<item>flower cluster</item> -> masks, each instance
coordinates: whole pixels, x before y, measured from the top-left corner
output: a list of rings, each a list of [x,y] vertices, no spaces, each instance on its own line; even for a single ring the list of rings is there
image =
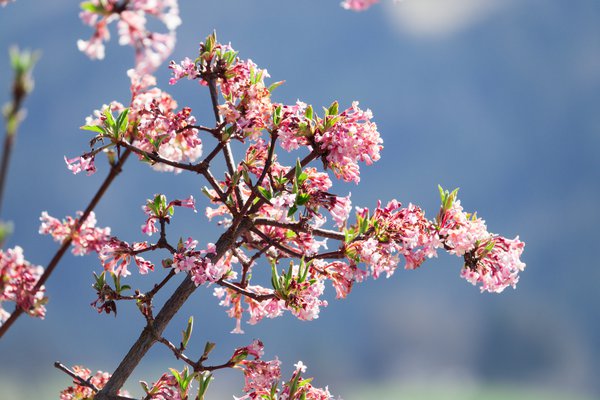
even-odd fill
[[[176,273],[183,271],[190,275],[194,283],[198,286],[208,282],[216,282],[231,270],[231,265],[237,260],[230,253],[222,257],[214,263],[211,261],[210,256],[215,254],[216,249],[214,244],[209,243],[207,250],[195,250],[198,242],[189,237],[185,243],[180,243],[176,252],[170,264]]]
[[[103,59],[105,55],[105,48],[104,43],[110,39],[109,24],[116,20],[119,37],[119,44],[132,46],[135,50],[136,71],[145,72],[153,72],[171,53],[175,43],[175,30],[181,23],[177,0],[90,0],[82,3],[80,17],[84,23],[94,28],[94,32],[90,40],[79,40],[77,44],[78,48],[92,59]],[[146,28],[147,20],[146,16],[151,16],[163,23],[167,29],[168,33],[152,32]]]
[[[34,291],[36,285],[43,272],[43,268],[40,266],[33,265],[24,259],[23,249],[17,246],[7,250],[0,250],[0,325],[7,319],[9,315],[2,307],[3,303],[9,301],[14,302],[17,306],[30,315],[36,317],[44,318],[46,310],[44,306],[46,300],[44,296],[44,289],[43,285],[39,290]]]
[[[341,4],[343,8],[356,11],[362,11],[367,9],[373,5],[379,2],[379,0],[344,0]]]
[[[352,234],[356,235],[346,249],[347,254],[351,260],[362,262],[367,265],[371,274],[376,278],[385,273],[388,277],[392,275],[399,261],[398,255],[402,255],[406,262],[405,269],[414,269],[420,266],[426,258],[435,256],[435,248],[440,245],[432,225],[425,217],[424,212],[418,207],[411,204],[404,208],[397,200],[392,200],[383,209],[379,203],[371,217],[368,209],[359,209],[357,213],[357,225],[351,229]]]
[[[518,273],[524,270],[526,264],[519,260],[525,245],[517,237],[512,240],[488,232],[484,221],[473,214],[464,212],[459,200],[456,199],[457,189],[451,193],[440,188],[440,193],[442,204],[436,223],[437,233],[445,248],[452,254],[464,257],[465,261],[461,276],[473,284],[482,283],[481,291],[500,293],[508,286],[514,287],[518,281]]]
[[[155,382],[150,386],[145,382],[141,381],[142,386],[145,390],[149,397],[145,397],[149,399],[162,400],[181,400],[182,398],[179,394],[177,381],[174,375],[165,373]]]
[[[86,119],[86,124],[81,128],[98,134],[91,140],[92,150],[79,158],[65,159],[70,170],[76,173],[86,170],[90,174],[95,172],[94,157],[101,150],[107,150],[111,147],[125,145],[134,145],[140,159],[151,164],[155,170],[179,173],[181,169],[176,164],[183,162],[194,162],[202,155],[202,142],[199,137],[195,117],[191,115],[191,109],[187,106],[177,112],[177,103],[170,95],[156,87],[156,79],[150,75],[141,75],[130,69],[128,73],[131,80],[132,99],[129,108],[125,108],[120,102],[113,102],[103,106]],[[169,162],[157,163],[152,159],[152,155],[156,155]],[[95,143],[110,141],[110,143],[94,150]],[[116,119],[112,113],[117,113]]]
[[[172,215],[173,215],[175,206],[189,208],[195,211],[196,213],[194,196],[181,200],[174,200],[168,203],[167,203],[165,195],[157,194],[152,200],[148,200],[145,206],[143,206],[143,211],[148,217],[144,225],[142,225],[142,232],[150,236],[154,233],[158,232],[158,229],[155,224],[157,221],[161,221],[165,223],[169,223]]]
[[[149,248],[149,244],[145,242],[134,242],[131,246],[129,243],[122,241],[115,237],[112,237],[105,243],[98,253],[100,259],[105,270],[114,273],[119,276],[127,276],[131,274],[128,270],[128,266],[131,262],[132,257],[138,268],[140,274],[145,274],[154,269],[154,265],[137,254]]]
[[[466,262],[461,274],[461,276],[474,285],[481,283],[481,292],[485,291],[499,293],[509,286],[515,287],[519,279],[518,273],[524,270],[526,264],[519,260],[524,248],[524,243],[517,238],[511,240],[503,237],[496,236],[486,243],[483,243],[471,251],[465,258]]]
[[[0,6],[4,6],[3,7],[7,5],[10,1],[11,2],[15,0],[0,0]]]
[[[325,278],[327,274],[315,268],[309,263],[300,262],[300,265],[291,264],[287,272],[283,270],[281,276],[277,271],[276,266],[272,267],[272,282],[274,291],[255,285],[246,287],[254,294],[266,296],[261,301],[248,297],[243,298],[236,291],[226,288],[214,288],[214,295],[221,300],[219,304],[228,309],[227,314],[232,318],[236,319],[236,326],[232,333],[245,333],[241,328],[241,320],[245,310],[249,316],[248,324],[254,325],[264,318],[275,318],[281,316],[286,309],[300,320],[310,321],[319,317],[320,308],[328,305],[326,300],[321,299],[325,288]],[[246,304],[246,308],[242,305],[243,300]]]
[[[368,166],[380,159],[380,153],[382,140],[377,129],[376,124],[371,121],[372,115],[370,110],[363,111],[358,106],[358,102],[353,102],[352,107],[338,114],[336,102],[329,109],[327,114],[323,120],[318,120],[317,129],[314,136],[314,141],[325,156],[329,169],[330,167],[337,177],[347,182],[352,181],[358,183],[360,179],[358,161],[365,162]]]
[[[326,400],[334,398],[329,392],[328,388],[323,389],[312,386],[312,378],[305,379],[300,375],[306,372],[306,367],[300,360],[295,366],[296,368],[290,380],[280,385],[281,375],[280,362],[277,358],[269,361],[261,360],[264,351],[262,342],[256,340],[250,345],[236,350],[230,361],[236,365],[244,371],[245,385],[243,391],[247,394],[241,397],[233,396],[235,400],[266,399],[273,400],[277,399],[284,400]]]
[[[110,238],[110,227],[100,228],[96,227],[96,218],[94,212],[90,213],[86,220],[82,222],[78,229],[74,232],[74,227],[80,222],[81,212],[77,212],[78,218],[67,216],[66,219],[61,221],[51,216],[46,212],[42,212],[40,219],[41,223],[39,230],[39,234],[50,234],[56,242],[61,242],[70,237],[72,240],[72,253],[75,255],[84,255],[93,252],[98,253]]]
[[[89,369],[79,366],[74,366],[73,371],[81,380],[74,379],[73,382],[74,386],[71,386],[60,392],[60,400],[85,400],[94,398],[95,391],[92,387],[98,390],[102,389],[108,381],[111,375],[107,372],[97,371],[93,376]],[[119,396],[128,396],[127,391],[119,390]],[[84,384],[83,382],[87,382],[89,384]]]

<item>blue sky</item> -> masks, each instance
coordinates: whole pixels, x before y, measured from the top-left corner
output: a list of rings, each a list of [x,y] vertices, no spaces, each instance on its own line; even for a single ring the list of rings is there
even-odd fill
[[[179,314],[169,333],[176,340],[188,315],[197,315],[197,346],[208,340],[219,342],[215,357],[226,357],[232,349],[258,337],[264,340],[269,356],[278,355],[287,367],[302,358],[320,386],[329,384],[333,393],[348,396],[355,385],[447,381],[536,387],[600,397],[600,386],[595,378],[600,367],[600,270],[596,255],[600,183],[600,5],[597,1],[535,0],[405,0],[396,6],[386,1],[361,14],[342,10],[336,1],[205,0],[180,2],[182,21],[173,59],[194,55],[201,40],[215,28],[220,38],[269,71],[274,81],[286,80],[273,97],[288,104],[300,99],[319,108],[336,100],[348,107],[354,99],[372,110],[385,144],[380,162],[363,170],[361,185],[338,185],[338,194],[351,192],[355,206],[371,206],[392,198],[421,205],[431,217],[438,208],[437,184],[450,188],[459,187],[463,206],[484,217],[490,230],[508,237],[518,236],[527,243],[523,259],[528,265],[516,290],[509,289],[500,295],[482,294],[459,277],[460,260],[444,256],[429,261],[418,271],[398,270],[392,278],[362,283],[344,302],[332,300],[316,322],[303,323],[288,317],[247,327],[244,337],[229,335],[232,325],[208,290],[200,290]],[[43,56],[35,72],[36,90],[27,102],[28,116],[19,134],[3,211],[17,228],[9,246],[20,244],[31,262],[46,265],[57,245],[48,238],[37,235],[41,210],[60,218],[84,207],[107,171],[101,164],[95,177],[73,176],[64,166],[63,155],[74,156],[85,150],[89,136],[77,129],[92,110],[114,99],[126,102],[130,95],[126,70],[134,63],[131,49],[118,46],[114,29],[104,62],[92,62],[76,50],[75,41],[92,33],[79,22],[77,1],[35,2],[19,0],[0,10],[0,55],[12,44],[43,50]],[[50,397],[48,379],[63,386],[69,381],[51,367],[54,360],[112,371],[144,325],[135,311],[123,306],[118,318],[97,315],[92,308],[91,272],[101,269],[95,257],[67,257],[47,284],[50,301],[45,322],[23,318],[0,343],[0,376],[13,382],[34,382],[37,397]],[[142,203],[156,192],[165,192],[171,197],[200,196],[198,178],[154,173],[144,166],[130,164],[97,210],[99,225],[107,225],[126,241],[141,240]],[[181,105],[190,105],[200,120],[211,121],[207,93],[191,82],[167,88],[168,72],[164,67],[156,73],[160,86],[172,93]],[[203,241],[214,241],[220,231],[199,215],[175,221],[174,229]],[[167,367],[178,367],[167,352],[157,348],[135,377],[153,380]],[[7,57],[0,57],[0,99],[7,100],[10,81]],[[221,380],[241,389],[241,375],[225,374]],[[147,286],[149,281],[135,278],[134,283]]]

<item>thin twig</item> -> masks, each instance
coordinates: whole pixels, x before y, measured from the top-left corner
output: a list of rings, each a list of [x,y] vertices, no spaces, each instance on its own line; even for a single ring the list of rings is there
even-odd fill
[[[71,244],[73,239],[73,235],[78,231],[104,195],[111,184],[120,173],[124,164],[131,153],[130,149],[126,149],[119,159],[117,163],[111,166],[110,172],[88,205],[79,219],[75,223],[71,229],[71,233],[63,242],[45,269],[44,272],[36,284],[32,292],[37,293],[50,276],[56,267]],[[10,327],[25,310],[17,306],[11,315],[0,327],[0,339]]]
[[[96,386],[91,383],[91,377],[87,380],[81,377],[64,365],[57,361],[55,362],[54,363],[54,367],[62,371],[73,378],[75,382],[76,381],[79,382],[79,386],[84,386],[90,388],[96,394],[99,390]]]
[[[255,225],[262,225],[273,226],[288,229],[296,232],[300,231],[310,233],[317,236],[324,237],[336,240],[344,241],[345,237],[343,233],[335,231],[318,228],[313,228],[304,224],[300,222],[288,223],[266,218],[257,218],[253,220]]]

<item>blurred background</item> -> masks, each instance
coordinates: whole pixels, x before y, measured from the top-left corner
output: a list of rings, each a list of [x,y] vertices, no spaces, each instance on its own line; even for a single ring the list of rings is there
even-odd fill
[[[346,399],[600,399],[600,267],[595,251],[600,220],[600,1],[588,0],[406,0],[395,5],[386,0],[363,13],[344,11],[336,0],[205,0],[180,2],[182,21],[173,60],[196,56],[198,44],[215,28],[220,38],[270,72],[272,81],[287,81],[274,94],[274,100],[290,104],[299,99],[320,108],[338,99],[343,109],[355,101],[372,110],[384,141],[382,159],[372,167],[363,167],[360,186],[339,184],[334,191],[343,195],[352,192],[353,205],[374,207],[378,199],[417,203],[433,218],[439,207],[437,185],[460,188],[459,197],[466,210],[475,211],[486,220],[489,230],[510,238],[518,235],[526,244],[523,260],[528,264],[515,291],[509,288],[501,294],[484,294],[459,277],[461,259],[440,254],[416,271],[397,270],[391,278],[364,282],[344,301],[336,301],[332,287],[326,288],[330,305],[310,324],[287,317],[244,326],[245,336],[228,334],[234,325],[212,295],[212,287],[198,290],[169,327],[166,336],[176,343],[190,314],[196,318],[191,350],[200,353],[207,339],[218,343],[211,359],[215,364],[227,359],[235,347],[246,345],[255,337],[264,340],[267,358],[280,357],[287,377],[298,359],[306,363],[316,386],[329,385],[331,392]],[[78,156],[87,149],[90,134],[78,130],[91,111],[112,100],[129,101],[129,82],[125,71],[133,65],[132,49],[119,46],[114,25],[104,62],[90,61],[76,49],[76,41],[93,33],[78,20],[78,1],[35,2],[19,0],[0,10],[0,101],[8,101],[11,77],[7,51],[11,44],[43,51],[35,71],[36,89],[26,103],[28,115],[20,130],[10,172],[2,218],[12,220],[16,229],[7,246],[21,245],[29,261],[46,266],[58,245],[37,233],[42,210],[61,218],[85,207],[109,169],[100,157],[96,176],[71,175],[62,158]],[[121,304],[118,317],[97,314],[93,307],[92,272],[101,270],[97,258],[67,255],[47,284],[48,312],[45,321],[22,317],[0,342],[0,399],[53,399],[71,380],[51,365],[55,361],[111,372],[137,337],[145,322],[131,304]],[[170,198],[197,197],[203,210],[202,181],[193,176],[154,173],[146,166],[130,161],[96,211],[100,226],[110,226],[114,234],[129,242],[144,240],[139,228],[145,219],[141,207],[154,193],[163,192]],[[212,123],[207,90],[188,80],[169,88],[166,65],[157,72],[159,86],[173,94],[181,106],[190,105],[200,122]],[[170,232],[204,242],[215,241],[222,229],[207,222],[202,212],[177,211]],[[183,368],[165,348],[155,346],[126,386],[134,396],[141,393],[137,380],[155,381],[168,367]],[[243,377],[237,370],[218,373],[208,399],[225,399],[242,395]],[[165,273],[160,269],[142,280],[134,271],[131,284],[146,290]],[[165,295],[173,291],[178,281],[168,285]]]

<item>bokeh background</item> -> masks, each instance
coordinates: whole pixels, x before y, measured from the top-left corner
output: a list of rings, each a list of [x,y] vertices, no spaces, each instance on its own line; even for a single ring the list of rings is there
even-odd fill
[[[460,259],[442,254],[415,271],[397,270],[393,277],[359,284],[346,301],[336,301],[328,287],[329,306],[311,324],[286,317],[245,327],[245,336],[228,334],[234,324],[217,304],[211,288],[198,290],[172,323],[166,335],[176,342],[189,315],[197,316],[192,348],[200,352],[206,340],[218,342],[213,358],[216,363],[227,358],[234,348],[260,337],[265,343],[268,357],[279,356],[288,377],[296,360],[303,359],[315,383],[346,399],[600,399],[600,268],[597,255],[600,214],[600,3],[596,0],[406,0],[396,5],[385,1],[362,14],[342,10],[336,0],[283,1],[279,0],[181,0],[182,24],[173,58],[194,57],[200,41],[214,29],[245,57],[268,69],[273,79],[287,82],[274,93],[275,100],[290,104],[300,99],[319,108],[337,99],[346,108],[354,99],[373,112],[384,141],[382,159],[371,168],[363,168],[361,185],[338,185],[338,194],[351,192],[354,205],[374,207],[378,199],[417,203],[432,217],[438,210],[437,186],[458,187],[464,208],[481,214],[491,231],[510,237],[518,236],[527,243],[523,259],[528,264],[516,289],[499,294],[483,294],[459,277]],[[28,115],[19,132],[2,217],[15,223],[15,232],[7,245],[21,245],[30,261],[45,266],[58,246],[50,238],[37,235],[41,210],[61,218],[85,207],[108,169],[99,158],[99,172],[91,177],[70,174],[62,160],[85,152],[90,135],[78,129],[92,110],[112,100],[129,101],[129,84],[125,72],[133,63],[132,49],[118,46],[115,29],[104,62],[92,62],[76,50],[76,40],[92,34],[78,19],[78,1],[58,0],[45,2],[19,0],[0,10],[0,80],[0,99],[7,102],[10,83],[7,49],[12,43],[44,52],[35,72],[36,89],[27,102]],[[120,306],[118,317],[98,315],[93,308],[92,272],[101,269],[96,258],[67,256],[48,283],[48,315],[44,321],[22,317],[0,343],[0,399],[51,399],[71,381],[51,363],[82,364],[94,370],[112,371],[143,328],[143,320],[130,304]],[[200,199],[201,182],[197,177],[156,173],[131,161],[96,211],[99,222],[127,241],[141,240],[142,204],[157,191],[179,199],[191,194]],[[160,86],[174,94],[180,105],[190,105],[200,120],[212,123],[207,92],[191,81],[169,88],[167,66],[156,72]],[[177,210],[171,233],[196,238],[202,243],[216,240],[222,229],[206,222],[203,214]],[[182,368],[167,350],[156,345],[127,385],[132,394],[140,394],[138,379],[153,381],[168,367]],[[242,395],[243,378],[237,370],[218,374],[209,400]],[[146,289],[165,272],[158,270],[147,279],[132,278],[133,284]]]

